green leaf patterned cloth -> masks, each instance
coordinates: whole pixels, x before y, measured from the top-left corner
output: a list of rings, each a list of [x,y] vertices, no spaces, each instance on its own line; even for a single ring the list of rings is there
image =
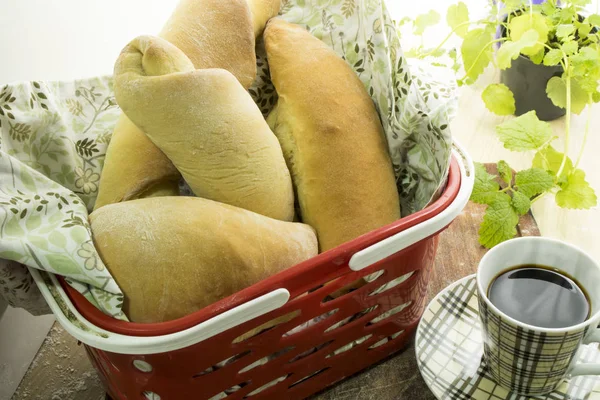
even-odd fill
[[[28,82],[0,86],[0,258],[60,275],[102,311],[119,319],[127,319],[122,311],[123,294],[100,258],[93,244],[88,218],[95,201],[106,149],[120,111],[115,103],[110,76],[67,82]],[[306,27],[311,33],[329,45],[352,66],[372,97],[382,120],[396,174],[403,216],[416,212],[427,205],[445,182],[451,152],[451,137],[448,125],[455,108],[455,86],[452,74],[441,68],[405,60],[401,49],[398,34],[382,0],[282,0],[282,18]],[[263,43],[257,45],[258,78],[249,92],[266,116],[277,101],[277,95],[271,82]],[[29,293],[39,301],[39,293],[30,291],[22,269],[10,264],[0,271],[0,296],[20,299],[24,308]],[[15,285],[17,280],[26,284]]]

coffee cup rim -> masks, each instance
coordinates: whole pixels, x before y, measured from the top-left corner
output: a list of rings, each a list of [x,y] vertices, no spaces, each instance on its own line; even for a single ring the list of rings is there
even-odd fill
[[[536,237],[521,237],[508,240],[497,245],[486,253],[479,262],[476,274],[476,281],[478,292],[478,296],[482,296],[487,306],[493,310],[497,314],[511,323],[521,328],[538,332],[557,334],[575,331],[583,329],[592,324],[600,319],[600,308],[586,320],[578,324],[566,327],[558,328],[546,328],[528,324],[517,320],[509,316],[497,308],[489,299],[481,281],[481,270],[480,266],[489,258],[492,252],[501,250],[504,247],[512,245],[515,241],[524,242],[543,242],[559,243],[567,246],[580,253],[589,259],[596,268],[600,270],[600,265],[590,255],[590,254],[579,247],[558,239],[535,236]]]

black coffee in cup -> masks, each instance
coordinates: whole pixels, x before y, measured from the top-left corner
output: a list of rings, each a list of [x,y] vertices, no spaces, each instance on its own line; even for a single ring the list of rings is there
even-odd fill
[[[489,287],[488,296],[491,302],[502,312],[516,320],[529,325],[546,328],[562,328],[576,325],[583,322],[589,317],[590,309],[590,303],[587,295],[578,283],[573,279],[549,267],[537,265],[521,265],[505,271],[496,276]]]

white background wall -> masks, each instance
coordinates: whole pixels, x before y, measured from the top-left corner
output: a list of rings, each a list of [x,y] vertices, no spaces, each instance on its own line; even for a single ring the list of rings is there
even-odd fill
[[[115,59],[124,45],[131,39],[140,34],[157,34],[177,3],[177,0],[0,0],[0,84],[24,80],[65,80],[111,73]],[[413,16],[435,8],[444,17],[445,10],[452,2],[445,0],[423,0],[419,1],[387,0],[388,7],[394,19],[407,15]],[[429,37],[438,38],[448,30],[444,23],[431,32]],[[487,0],[464,0],[474,9],[481,9]]]

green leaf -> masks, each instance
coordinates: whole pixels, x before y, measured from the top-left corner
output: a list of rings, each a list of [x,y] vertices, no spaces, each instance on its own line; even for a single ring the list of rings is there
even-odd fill
[[[47,239],[43,236],[35,236],[29,235],[28,237],[28,241],[37,247],[46,251],[48,251],[48,243]]]
[[[589,23],[595,26],[600,26],[600,15],[596,14],[592,14],[587,18],[589,22]]]
[[[24,235],[24,231],[21,227],[19,221],[20,223],[20,219],[15,215],[15,216],[9,219],[4,227],[3,235],[5,235],[9,237],[21,237]]]
[[[514,119],[507,121],[502,124],[497,126],[496,129],[500,139],[503,143],[505,148],[514,151],[524,151],[537,149],[543,145],[551,138],[552,132],[550,124],[540,121],[537,117],[535,111],[531,111]]]
[[[572,55],[576,53],[578,49],[578,44],[577,42],[572,40],[573,41],[568,41],[562,44],[561,47],[562,49],[566,55]]]
[[[498,172],[503,181],[507,183],[509,185],[511,185],[512,181],[512,173],[513,175],[512,169],[505,160],[500,160],[497,164],[497,166]]]
[[[499,192],[499,185],[495,180],[496,176],[487,173],[483,164],[475,163],[475,180],[473,189],[470,200],[480,204],[488,204],[494,201],[495,198],[504,193]]]
[[[518,191],[514,191],[513,194],[511,204],[512,206],[519,215],[523,215],[527,213],[531,207],[531,202],[529,197]]]
[[[560,190],[556,195],[556,202],[560,207],[570,209],[588,209],[597,205],[597,197],[593,189],[585,179],[585,172],[579,169],[576,169],[568,176],[566,184],[562,185]]]
[[[27,219],[25,224],[26,228],[30,231],[37,229],[41,224],[42,220],[41,216],[38,214],[34,215],[32,215]]]
[[[88,233],[86,229],[81,226],[75,226],[69,229],[71,234],[70,235],[73,240],[78,243],[82,243],[88,240]]]
[[[465,37],[461,46],[461,53],[465,70],[467,73],[467,78],[473,82],[477,80],[477,78],[491,62],[493,53],[490,42],[493,36],[494,30],[478,28],[469,31]]]
[[[561,24],[557,26],[556,31],[556,36],[562,40],[563,41],[568,37],[574,33],[575,29],[575,27],[571,24]]]
[[[533,167],[542,169],[549,172],[554,176],[557,174],[563,159],[564,153],[556,151],[551,145],[535,153],[533,161]],[[573,167],[573,163],[571,159],[567,157],[563,171],[560,178],[564,177],[572,171]]]
[[[20,176],[22,184],[30,191],[35,192],[36,190],[36,186],[34,181],[33,178],[25,166],[21,168]]]
[[[513,199],[508,195],[504,193],[487,207],[484,218],[479,230],[479,243],[485,247],[490,248],[502,242],[512,238],[516,235],[516,228],[519,218],[511,203]]]
[[[56,230],[51,233],[50,234],[48,238],[51,244],[52,244],[62,249],[66,248],[67,241],[65,237],[60,231]]]
[[[46,254],[47,260],[51,267],[57,272],[62,275],[66,275],[77,274],[81,272],[80,266],[73,260],[69,257],[63,254],[58,253]]]
[[[24,257],[21,253],[14,251],[9,251],[11,250],[7,251],[4,251],[0,252],[0,259],[19,261]]]
[[[430,10],[428,13],[419,15],[416,18],[414,22],[414,35],[422,35],[428,27],[436,25],[440,20],[440,14],[433,10]]]
[[[459,37],[465,38],[467,34],[469,28],[467,24],[459,28],[455,28],[459,25],[465,23],[469,21],[469,13],[466,4],[461,1],[458,4],[450,6],[447,11],[446,20],[448,24],[455,32]]]
[[[519,192],[530,198],[551,189],[554,185],[554,178],[546,170],[539,168],[531,168],[526,170],[520,171],[515,175],[515,183]]]
[[[545,49],[543,49],[534,55],[529,57],[532,62],[537,65],[541,64],[544,58],[545,54]]]
[[[555,105],[562,108],[566,108],[566,98],[567,90],[566,83],[564,78],[554,76],[547,82],[546,93],[553,103]],[[588,96],[576,79],[571,79],[571,111],[576,114],[580,114],[586,107],[588,100]]]
[[[513,94],[507,86],[503,84],[489,84],[482,94],[482,98],[488,110],[498,115],[512,115],[515,111],[515,100]]]
[[[539,52],[543,48],[543,44],[547,41],[548,32],[549,30],[546,17],[539,13],[525,13],[511,19],[509,25],[509,33],[510,39],[514,42],[518,42],[527,31],[534,29],[538,34],[536,41],[542,42],[523,48],[520,53],[528,56],[532,56]]]
[[[537,41],[539,36],[537,31],[533,29],[529,29],[520,36],[519,40],[513,41],[508,41],[504,42],[498,51],[496,59],[498,67],[501,69],[506,69],[510,67],[511,61],[517,58],[521,53],[525,54],[524,51],[534,46]],[[527,55],[534,55],[540,50],[539,49]]]
[[[578,28],[577,33],[580,39],[586,39],[589,34],[592,28],[591,24],[583,23],[581,24],[580,24]]]
[[[563,57],[563,52],[559,49],[553,49],[547,52],[545,56],[543,62],[544,65],[549,66],[555,65],[559,64]]]

